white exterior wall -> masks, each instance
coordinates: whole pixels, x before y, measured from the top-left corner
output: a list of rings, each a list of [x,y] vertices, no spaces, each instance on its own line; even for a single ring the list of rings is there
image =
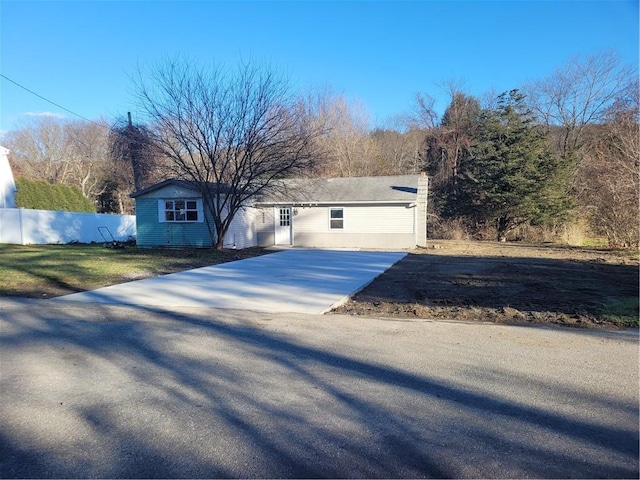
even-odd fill
[[[407,204],[399,205],[346,205],[294,207],[295,211],[293,218],[293,244],[297,246],[329,248],[385,248],[402,249],[415,247],[415,209]],[[343,208],[344,222],[344,229],[330,229],[330,208]]]
[[[0,208],[15,208],[15,202],[16,186],[10,165],[8,159],[9,150],[0,146]]]
[[[257,246],[258,241],[255,224],[256,210],[248,208],[242,208],[236,213],[226,234],[224,244],[224,248],[235,248],[240,249]]]
[[[383,234],[390,233],[414,233],[414,209],[405,205],[391,206],[367,206],[333,205],[331,206],[305,207],[295,207],[297,212],[294,216],[294,234],[301,233],[330,233],[334,234],[349,233]],[[329,214],[331,208],[343,208],[344,216],[344,229],[330,229],[330,221]]]
[[[275,244],[275,228],[274,211],[272,207],[265,207],[263,208],[254,208],[254,223],[257,237],[258,245],[263,246],[271,246]]]
[[[20,244],[24,245],[33,244],[63,244],[73,242],[88,243],[95,242],[100,243],[105,242],[97,227],[107,227],[116,240],[126,240],[131,236],[135,237],[136,233],[135,215],[118,215],[23,209],[7,208],[9,209],[0,209],[0,243]]]

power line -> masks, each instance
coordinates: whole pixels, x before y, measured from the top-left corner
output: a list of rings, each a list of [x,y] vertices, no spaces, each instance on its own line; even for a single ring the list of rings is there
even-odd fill
[[[44,97],[15,81],[0,73],[0,77],[1,77],[12,83],[35,96],[75,116],[87,121],[95,124],[100,126],[100,124],[96,122],[74,112]]]

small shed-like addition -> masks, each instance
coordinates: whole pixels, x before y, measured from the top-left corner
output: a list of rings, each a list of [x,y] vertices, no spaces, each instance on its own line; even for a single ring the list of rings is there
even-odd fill
[[[137,245],[144,247],[212,247],[212,242],[205,216],[207,215],[213,228],[210,213],[205,211],[202,196],[192,182],[175,179],[169,179],[131,194],[135,200],[137,235]],[[225,247],[234,248],[245,248],[257,245],[253,217],[247,209],[242,209],[236,215],[225,238]]]
[[[306,247],[335,248],[364,248],[403,249],[426,245],[426,221],[428,186],[428,177],[424,174],[416,175],[289,180],[285,182],[286,188],[276,195],[261,199],[253,205],[259,210],[255,220],[259,245],[288,245]]]

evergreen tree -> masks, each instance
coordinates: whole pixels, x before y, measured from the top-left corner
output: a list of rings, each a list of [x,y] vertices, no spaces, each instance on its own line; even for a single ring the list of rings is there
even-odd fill
[[[491,222],[495,224],[498,240],[505,241],[508,233],[515,228],[526,223],[539,225],[553,222],[562,218],[571,206],[569,201],[566,163],[552,153],[542,129],[535,122],[533,114],[523,105],[524,96],[516,90],[500,95],[496,110],[483,110],[478,127],[476,141],[472,148],[472,158],[461,165],[458,180],[458,210],[473,221],[481,223]]]
[[[82,195],[81,189],[62,184],[52,185],[42,180],[36,180],[23,177],[16,178],[16,204],[18,208],[22,208],[58,211],[57,210],[77,212],[96,212],[95,207],[91,201]]]

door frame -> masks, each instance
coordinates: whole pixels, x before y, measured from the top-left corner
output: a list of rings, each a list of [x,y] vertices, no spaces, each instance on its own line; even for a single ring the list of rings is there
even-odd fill
[[[279,205],[274,207],[274,245],[293,245],[293,207],[290,205]],[[285,230],[288,230],[288,239],[286,235]]]

